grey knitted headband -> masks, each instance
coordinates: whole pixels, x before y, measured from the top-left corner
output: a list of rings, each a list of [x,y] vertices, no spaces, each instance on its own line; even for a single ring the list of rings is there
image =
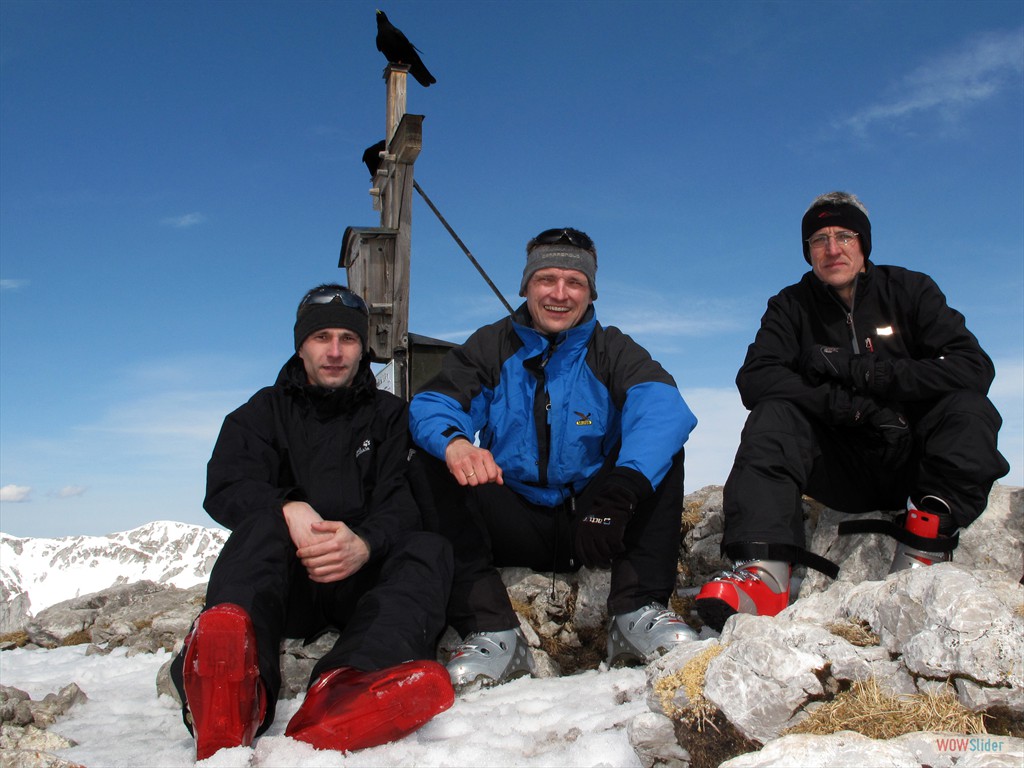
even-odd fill
[[[596,277],[597,264],[595,255],[586,250],[568,244],[557,243],[537,245],[528,253],[527,260],[523,273],[519,296],[525,296],[527,284],[534,273],[541,269],[551,267],[574,270],[581,272],[587,277],[590,288],[590,294],[591,300],[597,300]]]

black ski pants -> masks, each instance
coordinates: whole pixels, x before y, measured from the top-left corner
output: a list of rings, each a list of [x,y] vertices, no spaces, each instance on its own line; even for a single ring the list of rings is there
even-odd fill
[[[851,513],[904,509],[908,499],[934,495],[946,500],[959,527],[967,526],[984,511],[992,484],[1010,470],[996,446],[1001,417],[986,396],[963,390],[942,398],[912,422],[910,439],[897,446],[885,443],[877,434],[865,429],[839,429],[820,422],[785,400],[769,400],[758,404],[748,415],[735,461],[724,490],[725,531],[721,549],[734,561],[755,557],[795,561],[786,548],[806,548],[800,495],[806,494],[836,510]]]
[[[372,560],[360,570],[342,581],[325,584],[311,582],[298,558],[283,515],[253,515],[232,531],[212,571],[207,590],[206,610],[222,603],[235,603],[247,611],[252,619],[257,641],[260,673],[267,693],[268,709],[260,733],[270,726],[281,686],[280,647],[284,638],[300,638],[310,641],[331,628],[341,634],[332,649],[316,663],[308,685],[330,670],[346,666],[368,671],[386,668],[413,659],[436,660],[436,643],[447,625],[445,615],[452,573],[451,547],[439,534],[412,531],[381,558]],[[184,703],[183,678],[184,648],[172,664],[171,675]]]
[[[571,501],[553,508],[532,504],[504,485],[459,486],[444,463],[419,450],[409,472],[425,521],[431,521],[452,543],[456,567],[448,609],[448,622],[463,637],[474,631],[502,631],[520,625],[497,567],[523,566],[539,572],[575,572],[581,567],[574,551],[574,536],[579,520],[586,516],[617,456],[613,453],[583,491]],[[607,606],[609,615],[625,614],[654,601],[666,604],[674,589],[680,548],[684,455],[680,450],[667,475],[652,496],[640,503],[624,532],[625,554],[613,561]]]

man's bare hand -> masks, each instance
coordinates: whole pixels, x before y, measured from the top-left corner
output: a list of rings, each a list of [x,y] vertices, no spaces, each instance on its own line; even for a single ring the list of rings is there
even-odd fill
[[[339,521],[321,521],[313,523],[312,531],[318,538],[316,542],[298,549],[297,555],[304,565],[311,580],[318,583],[328,583],[343,580],[358,571],[369,559],[370,553],[368,545],[346,525]]]
[[[461,486],[475,486],[493,482],[502,485],[503,481],[502,470],[495,462],[490,451],[477,447],[464,438],[458,438],[449,443],[446,449],[445,456],[447,468]]]
[[[315,543],[322,538],[322,535],[314,533],[312,525],[317,522],[322,522],[323,518],[306,502],[291,501],[284,504],[282,511],[292,540],[297,550]]]
[[[328,583],[344,579],[359,570],[369,560],[369,549],[365,542],[343,523],[334,521],[326,521],[306,502],[287,502],[282,509],[297,555],[304,565],[311,580],[320,583]]]

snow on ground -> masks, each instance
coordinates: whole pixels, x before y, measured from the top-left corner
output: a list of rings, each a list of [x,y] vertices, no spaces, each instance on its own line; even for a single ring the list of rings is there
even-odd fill
[[[567,677],[542,679],[523,678],[491,689],[473,691],[457,698],[454,706],[400,742],[352,753],[320,751],[282,735],[288,721],[302,701],[298,699],[279,702],[275,723],[252,747],[223,750],[197,765],[203,768],[329,768],[367,766],[496,766],[584,766],[635,767],[641,764],[626,739],[626,726],[633,717],[647,710],[643,669],[603,669]],[[38,700],[74,680],[90,699],[87,703],[75,706],[50,729],[77,742],[78,746],[59,752],[63,758],[94,768],[188,767],[195,766],[193,744],[181,720],[179,706],[167,696],[157,697],[155,685],[156,672],[171,656],[165,652],[127,656],[124,648],[107,655],[85,656],[85,645],[49,650],[15,650],[0,652],[0,676],[4,685],[16,687]]]

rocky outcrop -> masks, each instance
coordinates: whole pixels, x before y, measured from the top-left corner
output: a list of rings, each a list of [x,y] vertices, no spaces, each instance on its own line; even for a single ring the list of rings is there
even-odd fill
[[[140,581],[115,587],[59,603],[41,612],[24,630],[28,644],[35,647],[50,648],[71,644],[92,643],[91,653],[106,653],[118,647],[129,647],[129,653],[154,652],[160,649],[171,650],[181,641],[202,605],[205,594],[205,584],[188,589],[180,589],[147,581]]]
[[[0,768],[83,768],[54,755],[56,751],[74,746],[74,742],[48,731],[48,727],[73,706],[86,700],[86,696],[76,684],[71,683],[56,693],[47,694],[41,701],[33,701],[27,693],[16,688],[0,685]]]
[[[702,672],[701,693],[743,741],[764,745],[762,749],[721,763],[730,767],[790,764],[946,766],[1022,764],[1024,740],[1006,735],[971,734],[976,740],[950,741],[950,734],[921,732],[890,739],[875,739],[847,731],[824,736],[784,733],[811,716],[817,708],[854,684],[873,680],[884,693],[899,696],[950,691],[967,711],[996,713],[1019,726],[1024,713],[1024,589],[1019,582],[1024,565],[1024,522],[1021,489],[995,486],[986,512],[963,534],[952,563],[887,575],[895,544],[881,536],[837,537],[836,528],[846,516],[805,499],[804,505],[811,547],[841,565],[840,576],[834,583],[815,573],[804,579],[798,600],[776,617],[735,616],[727,622],[722,634],[674,651],[648,667],[648,674],[651,708],[656,715],[675,721],[692,708],[691,689],[681,685],[693,659],[710,647],[716,651]],[[704,489],[697,509],[706,516],[686,535],[694,550],[705,554],[691,565],[694,587],[716,567],[714,551],[720,538],[721,499],[717,489]],[[649,728],[634,744],[645,765],[690,765],[679,756],[676,732],[658,748]]]
[[[132,530],[103,536],[75,536],[56,539],[25,539],[0,534],[0,634],[14,632],[24,628],[34,615],[59,602],[104,590],[111,587],[145,581],[186,589],[206,582],[213,564],[228,534],[225,530],[173,522],[156,521]]]
[[[24,592],[13,592],[6,583],[0,583],[0,634],[5,634],[17,631],[23,628],[29,619],[30,607],[30,599],[28,594]]]

